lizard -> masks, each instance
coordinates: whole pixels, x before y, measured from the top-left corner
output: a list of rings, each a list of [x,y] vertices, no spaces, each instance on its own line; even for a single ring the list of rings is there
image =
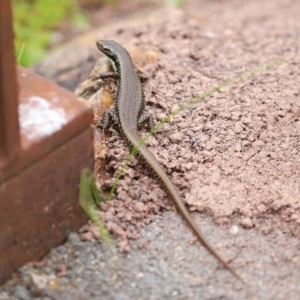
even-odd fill
[[[102,127],[105,131],[112,123],[116,124],[120,133],[127,142],[131,148],[136,149],[139,155],[146,164],[160,180],[163,185],[172,198],[175,206],[177,210],[204,248],[219,261],[220,264],[234,276],[243,282],[243,280],[213,248],[205,238],[186,208],[180,196],[178,191],[164,170],[144,143],[138,133],[138,125],[144,122],[146,118],[143,114],[145,105],[143,91],[141,82],[135,70],[130,56],[126,49],[116,42],[112,40],[100,40],[96,43],[99,50],[111,60],[115,67],[116,73],[103,74],[104,77],[109,76],[114,76],[117,80],[117,92],[114,107],[106,111],[103,116],[102,123]]]

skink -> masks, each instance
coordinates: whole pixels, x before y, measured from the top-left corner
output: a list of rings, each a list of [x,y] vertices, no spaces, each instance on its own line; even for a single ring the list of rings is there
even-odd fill
[[[136,73],[130,56],[126,50],[120,45],[114,41],[110,40],[99,40],[97,44],[98,49],[112,60],[115,66],[117,72],[115,76],[118,82],[117,87],[117,95],[113,109],[106,111],[104,118],[106,120],[103,126],[105,130],[112,122],[117,124],[120,132],[124,138],[128,142],[129,146],[136,149],[143,160],[160,180],[172,198],[177,210],[181,215],[204,248],[211,254],[230,272],[237,278],[242,281],[242,279],[220,256],[205,239],[184,205],[182,200],[177,190],[161,166],[142,141],[138,133],[138,125],[143,118],[144,102],[143,92],[140,80]]]

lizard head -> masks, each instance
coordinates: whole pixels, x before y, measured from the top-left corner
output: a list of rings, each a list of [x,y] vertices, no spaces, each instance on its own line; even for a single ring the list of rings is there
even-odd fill
[[[114,61],[118,60],[117,59],[118,44],[115,41],[111,40],[100,40],[96,42],[98,49],[104,54],[108,56],[108,57]]]

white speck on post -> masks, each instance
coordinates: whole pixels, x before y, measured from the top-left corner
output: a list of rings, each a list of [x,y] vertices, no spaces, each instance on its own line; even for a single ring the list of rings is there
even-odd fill
[[[43,98],[37,96],[33,96],[29,98],[28,102],[20,104],[18,109],[19,113],[19,121],[21,130],[25,132],[26,136],[29,140],[34,140],[46,135],[50,135],[55,132],[61,129],[63,125],[67,123],[66,113],[62,108],[58,108],[54,106],[49,102]]]

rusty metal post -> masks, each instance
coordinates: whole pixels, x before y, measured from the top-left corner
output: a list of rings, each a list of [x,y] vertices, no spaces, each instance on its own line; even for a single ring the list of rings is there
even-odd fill
[[[9,0],[1,0],[0,3],[0,75],[0,168],[4,163],[8,164],[16,155],[19,150],[19,130],[17,110],[17,92],[16,75],[14,55],[13,36],[11,14],[12,16],[11,8]]]
[[[86,222],[87,218],[79,204],[78,197],[81,171],[87,167],[92,170],[94,165],[93,148],[93,134],[90,124],[93,119],[93,114],[86,104],[78,100],[74,95],[50,82],[23,68],[15,68],[14,55],[11,6],[9,0],[0,0],[0,176],[0,284],[9,278],[14,271],[28,261],[37,260],[43,256],[52,248],[63,242],[70,231],[76,230]]]

